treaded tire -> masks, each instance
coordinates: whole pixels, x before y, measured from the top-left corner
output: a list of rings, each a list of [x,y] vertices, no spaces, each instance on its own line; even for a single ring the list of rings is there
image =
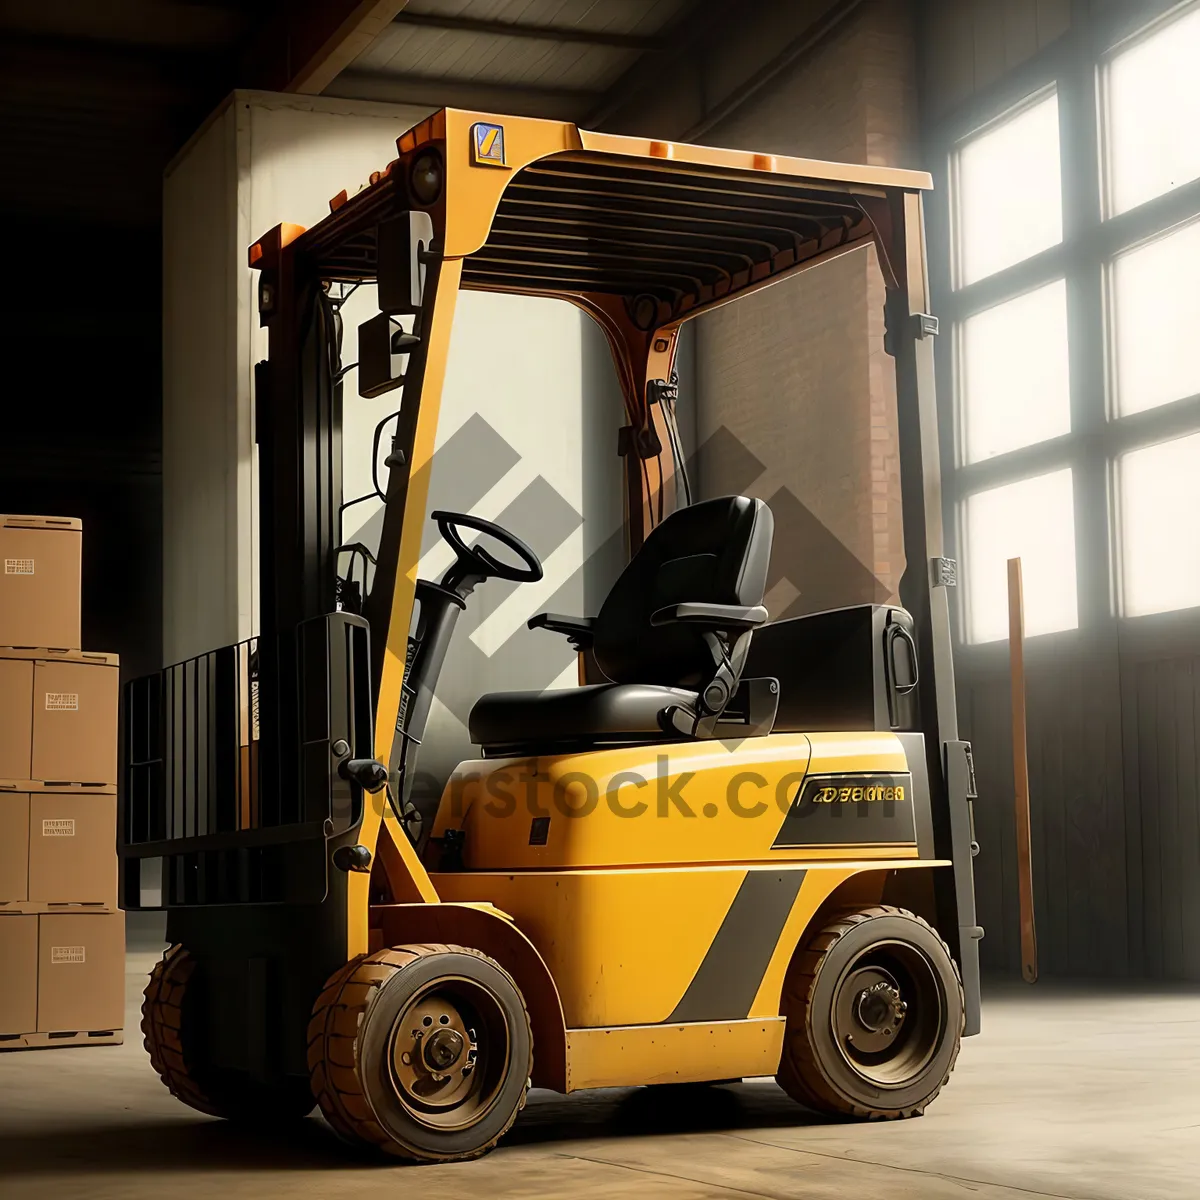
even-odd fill
[[[260,1126],[283,1125],[306,1117],[316,1105],[307,1087],[292,1079],[273,1087],[243,1078],[206,1073],[196,1057],[187,1011],[188,986],[195,973],[197,962],[181,944],[170,947],[153,969],[144,992],[141,1025],[145,1047],[153,1067],[168,1090],[183,1103],[204,1114],[236,1122]]]
[[[499,963],[477,950],[445,943],[398,946],[354,959],[330,978],[314,1007],[308,1030],[308,1060],[312,1089],[329,1124],[347,1141],[372,1146],[392,1156],[419,1162],[448,1162],[477,1158],[491,1150],[510,1128],[526,1101],[532,1067],[533,1041],[526,1004],[515,982]],[[393,1033],[413,1003],[439,979],[466,979],[491,993],[505,1022],[509,1051],[494,1101],[474,1124],[455,1130],[431,1129],[414,1119],[388,1078]]]
[[[781,1009],[786,1019],[785,1041],[777,1081],[794,1100],[816,1111],[861,1119],[899,1119],[921,1115],[948,1080],[958,1056],[964,1022],[965,1004],[959,971],[944,940],[925,920],[907,910],[883,905],[839,915],[796,954],[785,980]],[[874,945],[911,943],[932,967],[931,979],[941,1010],[937,1036],[931,1042],[928,1061],[908,1080],[896,1086],[880,1086],[859,1072],[840,1051],[834,1014],[839,988],[851,970]],[[913,1012],[903,1019],[926,1020],[930,1015]]]

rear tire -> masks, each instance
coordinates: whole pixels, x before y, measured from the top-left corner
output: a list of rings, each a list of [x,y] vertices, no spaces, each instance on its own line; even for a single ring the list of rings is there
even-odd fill
[[[786,1019],[785,1041],[777,1081],[792,1098],[817,1111],[862,1119],[896,1119],[921,1115],[948,1079],[959,1053],[965,1006],[959,972],[944,941],[929,924],[911,912],[887,905],[840,915],[795,955],[785,983],[781,1009]]]
[[[190,1012],[195,986],[196,961],[181,944],[170,947],[153,970],[144,993],[141,1027],[150,1062],[168,1090],[183,1103],[204,1114],[258,1127],[286,1125],[306,1117],[316,1105],[307,1080],[287,1078],[269,1085],[238,1074],[206,1070]]]
[[[391,1155],[419,1162],[445,1162],[476,1158],[488,1152],[510,1128],[526,1099],[532,1067],[532,1034],[525,1003],[515,982],[497,962],[477,950],[453,945],[407,945],[352,960],[328,981],[310,1020],[308,1056],[312,1088],[329,1123],[348,1141],[370,1144]]]

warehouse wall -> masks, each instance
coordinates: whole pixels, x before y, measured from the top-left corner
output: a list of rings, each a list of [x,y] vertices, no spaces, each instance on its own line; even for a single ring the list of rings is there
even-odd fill
[[[256,539],[254,520],[253,363],[266,356],[266,331],[259,328],[254,275],[246,266],[246,247],[283,219],[310,226],[327,213],[328,198],[346,184],[353,188],[395,155],[394,137],[427,114],[424,109],[237,92],[202,127],[167,170],[164,185],[163,463],[164,485],[164,661],[171,662],[251,636],[257,620]]]
[[[1029,754],[1035,904],[1041,970],[1047,975],[1200,979],[1200,798],[1197,726],[1200,715],[1200,638],[1194,609],[1126,620],[1108,616],[1107,575],[1103,567],[1091,578],[1081,573],[1080,586],[1100,593],[1101,619],[1084,620],[1079,630],[1030,638],[1026,648]],[[933,154],[946,157],[945,131],[959,125],[962,133],[1021,96],[1023,72],[1036,71],[1039,55],[1061,54],[1073,14],[1081,38],[1097,15],[1120,6],[1110,0],[1015,0],[1010,4],[932,0],[922,8],[923,125]],[[1020,966],[1008,649],[1000,644],[956,647],[961,734],[973,742],[980,795],[975,827],[982,850],[975,864],[979,921],[988,932],[980,951],[985,969],[1016,975]],[[941,346],[939,390],[948,430],[954,407],[948,347]],[[944,214],[935,213],[934,275],[948,276]],[[1093,496],[1096,512],[1108,512],[1108,496]]]

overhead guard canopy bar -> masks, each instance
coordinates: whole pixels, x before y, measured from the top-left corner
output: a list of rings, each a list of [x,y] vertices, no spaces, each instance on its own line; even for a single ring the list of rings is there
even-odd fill
[[[892,232],[902,194],[930,187],[927,174],[589,133],[559,122],[521,121],[445,109],[397,140],[401,155],[354,197],[337,196],[332,214],[303,235],[297,247],[321,278],[350,281],[374,278],[377,268],[376,228],[382,221],[417,205],[410,194],[407,168],[414,154],[431,145],[443,155],[454,211],[435,214],[435,226],[445,230],[444,254],[464,258],[462,287],[576,298],[587,295],[654,299],[653,326],[663,325],[839,253],[874,241],[886,276],[894,282]],[[500,168],[471,166],[466,135],[475,123],[491,121],[530,141],[529,147],[514,146],[507,163]],[[495,203],[489,206],[473,187],[471,212],[460,212],[456,177],[464,170],[493,175]]]

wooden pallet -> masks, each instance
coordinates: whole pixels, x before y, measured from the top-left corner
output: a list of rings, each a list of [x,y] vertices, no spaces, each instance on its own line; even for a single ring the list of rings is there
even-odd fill
[[[32,1033],[14,1036],[0,1036],[0,1052],[4,1051],[64,1047],[78,1047],[88,1045],[120,1045],[124,1041],[123,1030],[109,1031],[49,1033]]]
[[[111,914],[120,910],[102,903],[61,903],[22,901],[0,902],[0,915],[50,915]]]

